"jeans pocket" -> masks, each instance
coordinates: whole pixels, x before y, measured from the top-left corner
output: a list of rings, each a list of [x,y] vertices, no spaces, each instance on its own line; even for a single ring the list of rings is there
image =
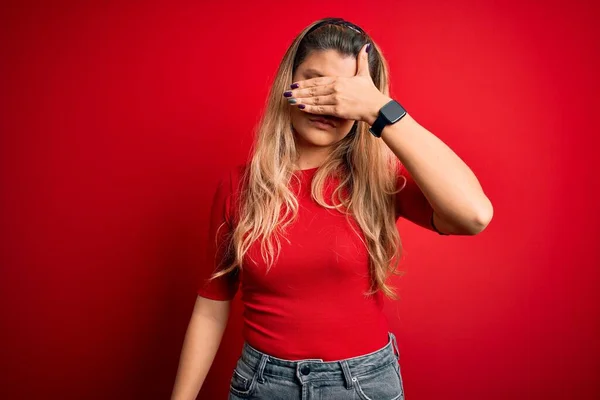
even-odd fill
[[[362,375],[358,375],[353,378],[358,396],[364,400],[404,400],[404,394],[403,387],[397,366],[397,360],[392,363],[375,371]]]
[[[402,397],[400,397],[400,399],[404,399],[404,391],[403,382],[400,365],[399,362],[395,362],[394,364],[394,368],[397,374],[399,379],[402,392]]]
[[[230,392],[236,396],[240,398],[248,398],[252,393],[256,385],[256,373],[249,367],[240,359],[237,364],[233,371],[230,382]]]

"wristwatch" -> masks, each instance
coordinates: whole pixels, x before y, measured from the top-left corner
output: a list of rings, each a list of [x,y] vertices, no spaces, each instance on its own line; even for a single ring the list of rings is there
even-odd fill
[[[379,114],[377,118],[369,130],[375,137],[380,138],[383,130],[387,125],[395,123],[405,116],[407,112],[396,100],[391,100],[386,104],[379,110]]]

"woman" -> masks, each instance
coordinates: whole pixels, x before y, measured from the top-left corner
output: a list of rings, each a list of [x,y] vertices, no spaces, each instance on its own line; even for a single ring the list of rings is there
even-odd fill
[[[214,358],[227,322],[230,304],[241,282],[245,342],[230,382],[230,399],[404,399],[398,347],[383,312],[383,296],[398,298],[385,280],[397,271],[402,249],[396,222],[400,216],[439,234],[472,235],[481,232],[492,218],[492,206],[471,170],[439,139],[416,122],[389,94],[387,65],[377,45],[360,27],[338,18],[326,18],[308,26],[293,42],[282,60],[257,134],[250,163],[232,168],[224,174],[215,193],[211,212],[209,258],[198,292],[198,298],[184,344],[172,399],[195,398]],[[384,106],[393,106],[387,120],[381,115]]]

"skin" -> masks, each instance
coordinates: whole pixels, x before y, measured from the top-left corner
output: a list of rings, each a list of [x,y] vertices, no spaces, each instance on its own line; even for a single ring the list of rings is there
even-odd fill
[[[321,128],[316,126],[310,122],[310,118],[320,117],[320,115],[303,111],[293,105],[291,109],[291,118],[295,136],[297,149],[300,155],[298,162],[299,169],[307,169],[319,166],[334,146],[348,134],[354,124],[354,120],[346,119],[331,115],[326,116],[335,123],[336,127]],[[294,82],[321,76],[353,77],[356,72],[356,59],[352,57],[344,57],[335,50],[325,50],[323,51],[313,51],[297,69],[293,77]]]
[[[381,107],[392,99],[380,92],[374,84],[368,70],[367,55],[367,46],[365,44],[356,58],[342,56],[335,51],[321,51],[310,54],[296,72],[291,89],[281,95],[295,102],[290,104],[299,153],[298,165],[303,169],[319,166],[335,144],[347,134],[355,119],[373,125]],[[407,113],[401,120],[384,128],[380,137],[401,162],[412,177],[419,188],[413,195],[425,200],[430,207],[436,227],[443,233],[458,235],[475,235],[484,230],[492,219],[493,207],[473,172],[451,148]],[[309,124],[306,119],[317,115],[334,117],[341,124],[335,129],[317,129]],[[309,67],[318,70],[322,76],[316,77],[308,75]],[[406,210],[406,219],[417,221],[417,216],[410,214],[411,210]]]

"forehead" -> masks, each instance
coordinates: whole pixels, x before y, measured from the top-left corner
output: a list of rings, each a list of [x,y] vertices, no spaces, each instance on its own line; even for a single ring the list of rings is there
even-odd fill
[[[344,56],[335,50],[319,50],[317,51],[312,51],[298,67],[296,74],[299,76],[307,77],[332,76],[342,76],[349,77],[355,75],[357,66],[356,59],[352,56]]]

